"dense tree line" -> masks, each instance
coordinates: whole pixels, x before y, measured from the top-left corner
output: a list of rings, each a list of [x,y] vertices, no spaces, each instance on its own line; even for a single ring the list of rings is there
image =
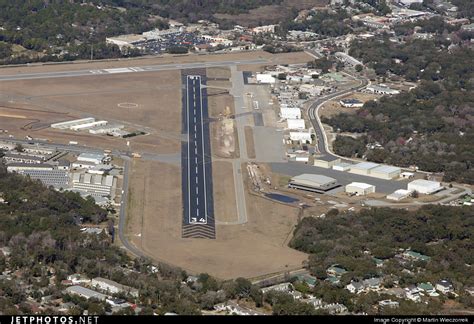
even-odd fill
[[[474,270],[469,266],[474,260],[472,253],[474,232],[472,225],[474,220],[473,207],[454,207],[427,205],[415,211],[385,208],[365,209],[357,213],[345,212],[322,219],[309,217],[302,219],[295,230],[290,246],[303,252],[310,253],[309,268],[313,274],[322,279],[326,278],[326,268],[335,263],[349,271],[341,277],[342,284],[347,284],[353,279],[363,279],[380,275],[380,271],[387,275],[399,276],[401,284],[409,284],[427,281],[435,282],[442,279],[449,278],[455,283],[457,290],[462,286],[468,287],[474,284]],[[401,266],[393,257],[402,249],[410,249],[432,257],[429,262],[419,261],[412,263],[413,270],[420,266],[426,270],[411,276],[402,273],[405,266],[412,270],[410,265]],[[377,268],[372,256],[386,261],[383,270]],[[370,251],[371,255],[367,255],[364,251]]]
[[[285,31],[290,30],[311,31],[324,36],[335,37],[347,34],[352,30],[350,27],[350,17],[345,10],[339,10],[334,13],[327,11],[317,11],[309,20],[305,20],[302,22],[295,22],[291,20],[281,24],[281,30]]]

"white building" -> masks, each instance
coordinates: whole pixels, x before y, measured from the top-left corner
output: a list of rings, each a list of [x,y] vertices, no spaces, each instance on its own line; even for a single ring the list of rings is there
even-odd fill
[[[281,107],[280,110],[280,117],[286,119],[301,119],[301,109],[299,108],[293,108]]]
[[[376,192],[375,191],[375,187],[376,186],[365,183],[355,182],[353,182],[345,186],[345,192],[347,193],[359,195],[365,195]]]
[[[138,291],[137,289],[124,285],[123,285],[111,280],[99,277],[97,277],[91,280],[91,286],[95,287],[104,291],[106,291],[111,294],[120,293],[125,293],[130,295],[134,297],[138,297],[139,296]]]
[[[370,176],[382,179],[390,180],[396,178],[398,178],[401,172],[401,169],[397,167],[384,165],[381,165],[377,167],[370,170]]]
[[[441,190],[445,188],[441,186],[440,182],[432,181],[422,179],[418,179],[408,183],[407,189],[410,191],[416,191],[422,194],[432,194]]]
[[[455,290],[454,289],[451,283],[446,280],[442,280],[436,284],[436,290],[444,294],[451,293]]]
[[[72,286],[65,289],[65,292],[69,294],[77,295],[83,297],[87,299],[94,298],[100,300],[104,300],[108,297],[107,296],[103,294],[87,288],[80,286]]]
[[[379,166],[380,165],[375,163],[369,162],[362,162],[351,166],[350,172],[356,174],[365,175],[369,175],[372,169],[373,169]]]
[[[349,171],[352,165],[348,163],[341,162],[339,163],[335,163],[332,167],[333,170],[340,171]]]
[[[423,3],[423,0],[398,0],[398,3],[401,5],[408,7],[413,4],[419,4]]]
[[[94,153],[82,153],[78,156],[77,161],[84,162],[91,162],[95,164],[101,164],[103,161],[105,157],[105,155],[104,154]]]
[[[305,129],[305,120],[303,119],[287,119],[287,128],[290,129]]]
[[[306,130],[302,131],[292,131],[288,134],[290,135],[290,140],[306,142],[306,141],[311,142],[312,140],[311,136],[312,134],[310,130]]]
[[[283,283],[267,287],[260,289],[263,294],[273,291],[288,292],[294,289],[292,284],[288,282],[284,282],[286,283]]]
[[[82,118],[84,119],[79,119],[63,122],[56,123],[52,124],[51,125],[52,128],[61,129],[69,129],[70,127],[85,124],[90,123],[95,121],[95,118]]]
[[[75,125],[70,127],[71,130],[75,131],[84,130],[101,126],[106,126],[108,122],[104,120],[100,120],[102,121],[96,121],[79,125]]]
[[[332,167],[341,161],[339,158],[335,158],[331,156],[322,156],[320,157],[315,157],[313,164],[315,166],[325,168],[330,168]]]
[[[391,194],[387,195],[386,198],[390,200],[399,201],[409,197],[411,195],[412,191],[403,189],[398,189],[400,190],[397,190]]]
[[[359,108],[363,107],[364,103],[359,100],[355,99],[343,99],[339,101],[339,102],[342,107],[351,108]]]
[[[338,183],[336,179],[322,175],[316,174],[303,174],[291,178],[290,182],[288,186],[290,188],[298,189],[303,190],[314,192],[324,192],[334,188],[338,186]]]
[[[255,75],[257,76],[256,77],[257,83],[269,84],[273,84],[276,82],[276,78],[270,74],[263,73],[259,73]]]
[[[395,95],[400,93],[400,91],[384,86],[380,85],[370,85],[366,87],[366,90],[370,92],[375,94],[390,95]]]
[[[335,57],[344,62],[352,66],[361,65],[363,65],[363,63],[351,56],[345,53],[341,52],[336,52],[335,55]]]

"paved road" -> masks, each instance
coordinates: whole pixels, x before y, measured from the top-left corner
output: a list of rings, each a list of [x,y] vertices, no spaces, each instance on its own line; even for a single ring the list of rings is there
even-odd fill
[[[327,139],[321,122],[318,113],[319,109],[322,105],[328,101],[355,91],[357,91],[367,86],[369,80],[362,78],[357,78],[361,85],[348,89],[344,90],[340,90],[330,94],[317,99],[318,100],[314,101],[308,109],[308,115],[313,127],[316,134],[317,142],[317,151],[324,156],[338,158],[340,157],[338,156],[328,150]]]
[[[33,79],[40,79],[55,78],[70,77],[89,76],[106,75],[122,73],[153,72],[160,71],[181,69],[204,68],[225,66],[229,66],[239,64],[263,64],[269,61],[262,59],[257,59],[247,60],[243,59],[242,61],[232,61],[210,62],[185,63],[179,64],[166,64],[143,66],[136,67],[114,68],[106,69],[66,71],[54,72],[22,73],[20,73],[13,75],[0,75],[0,81],[9,81]],[[26,67],[24,71],[28,71]]]

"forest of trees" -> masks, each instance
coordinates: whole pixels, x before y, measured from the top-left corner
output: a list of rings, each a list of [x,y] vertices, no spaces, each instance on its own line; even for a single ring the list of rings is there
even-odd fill
[[[334,13],[331,13],[327,11],[318,11],[313,15],[311,19],[300,22],[295,22],[291,20],[281,24],[281,31],[293,30],[311,31],[324,36],[335,37],[347,34],[352,30],[350,27],[350,17],[345,10],[339,10]]]
[[[308,267],[315,276],[322,279],[326,278],[326,270],[330,265],[337,264],[349,271],[341,279],[342,284],[347,284],[353,279],[364,279],[380,275],[372,256],[385,261],[384,274],[398,276],[401,285],[427,281],[434,282],[448,277],[457,288],[472,286],[474,282],[474,271],[470,266],[474,261],[474,256],[470,251],[474,248],[472,240],[474,236],[474,207],[455,207],[428,205],[414,211],[407,211],[403,209],[378,208],[364,209],[357,213],[353,212],[336,213],[322,220],[310,217],[302,219],[295,230],[290,246],[296,249],[310,254]],[[413,268],[421,266],[426,270],[411,276],[401,272],[404,268],[393,258],[400,250],[408,248],[432,257],[429,262],[420,261],[414,262]],[[370,255],[363,252],[370,251]]]

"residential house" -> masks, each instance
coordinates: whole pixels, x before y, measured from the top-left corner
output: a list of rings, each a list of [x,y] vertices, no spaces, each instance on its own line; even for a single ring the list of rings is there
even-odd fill
[[[317,278],[309,275],[299,275],[295,278],[301,282],[305,282],[309,287],[313,288],[315,285],[317,281]]]
[[[380,290],[380,286],[382,282],[383,281],[379,278],[370,278],[362,281],[362,285],[363,284],[365,290],[377,291]]]
[[[421,297],[423,296],[422,291],[422,290],[416,287],[411,287],[413,288],[405,288],[406,294],[406,298],[415,302],[421,302]]]
[[[124,285],[123,285],[111,280],[99,277],[97,277],[91,280],[91,286],[98,288],[104,291],[106,291],[112,294],[119,293],[125,293],[130,295],[134,297],[138,297],[139,293],[137,289]]]
[[[424,283],[418,284],[418,288],[427,294],[432,297],[436,297],[440,295],[437,293],[436,292],[435,288],[432,284],[428,282],[429,283]]]
[[[346,286],[346,289],[352,293],[358,294],[364,291],[364,286],[361,282],[357,282],[351,281],[351,283]]]
[[[388,299],[389,300],[385,300],[379,301],[379,307],[382,308],[398,308],[399,306],[399,302]]]
[[[346,272],[348,271],[343,268],[339,267],[335,265],[334,265],[330,267],[329,267],[326,272],[328,276],[338,277],[344,275],[342,274],[348,273]]]
[[[444,294],[453,293],[454,291],[454,289],[451,283],[446,280],[442,280],[436,284],[436,290]]]
[[[72,282],[73,285],[88,284],[90,284],[91,280],[85,276],[80,274],[71,274],[73,275],[68,275],[67,280]]]
[[[409,250],[406,250],[402,255],[402,257],[408,260],[423,261],[424,261],[428,262],[431,258],[428,256],[421,254],[421,253]]]
[[[288,282],[284,282],[286,283],[283,283],[267,287],[263,288],[261,288],[261,292],[264,294],[269,292],[272,291],[289,292],[294,290],[294,288],[292,284]]]

